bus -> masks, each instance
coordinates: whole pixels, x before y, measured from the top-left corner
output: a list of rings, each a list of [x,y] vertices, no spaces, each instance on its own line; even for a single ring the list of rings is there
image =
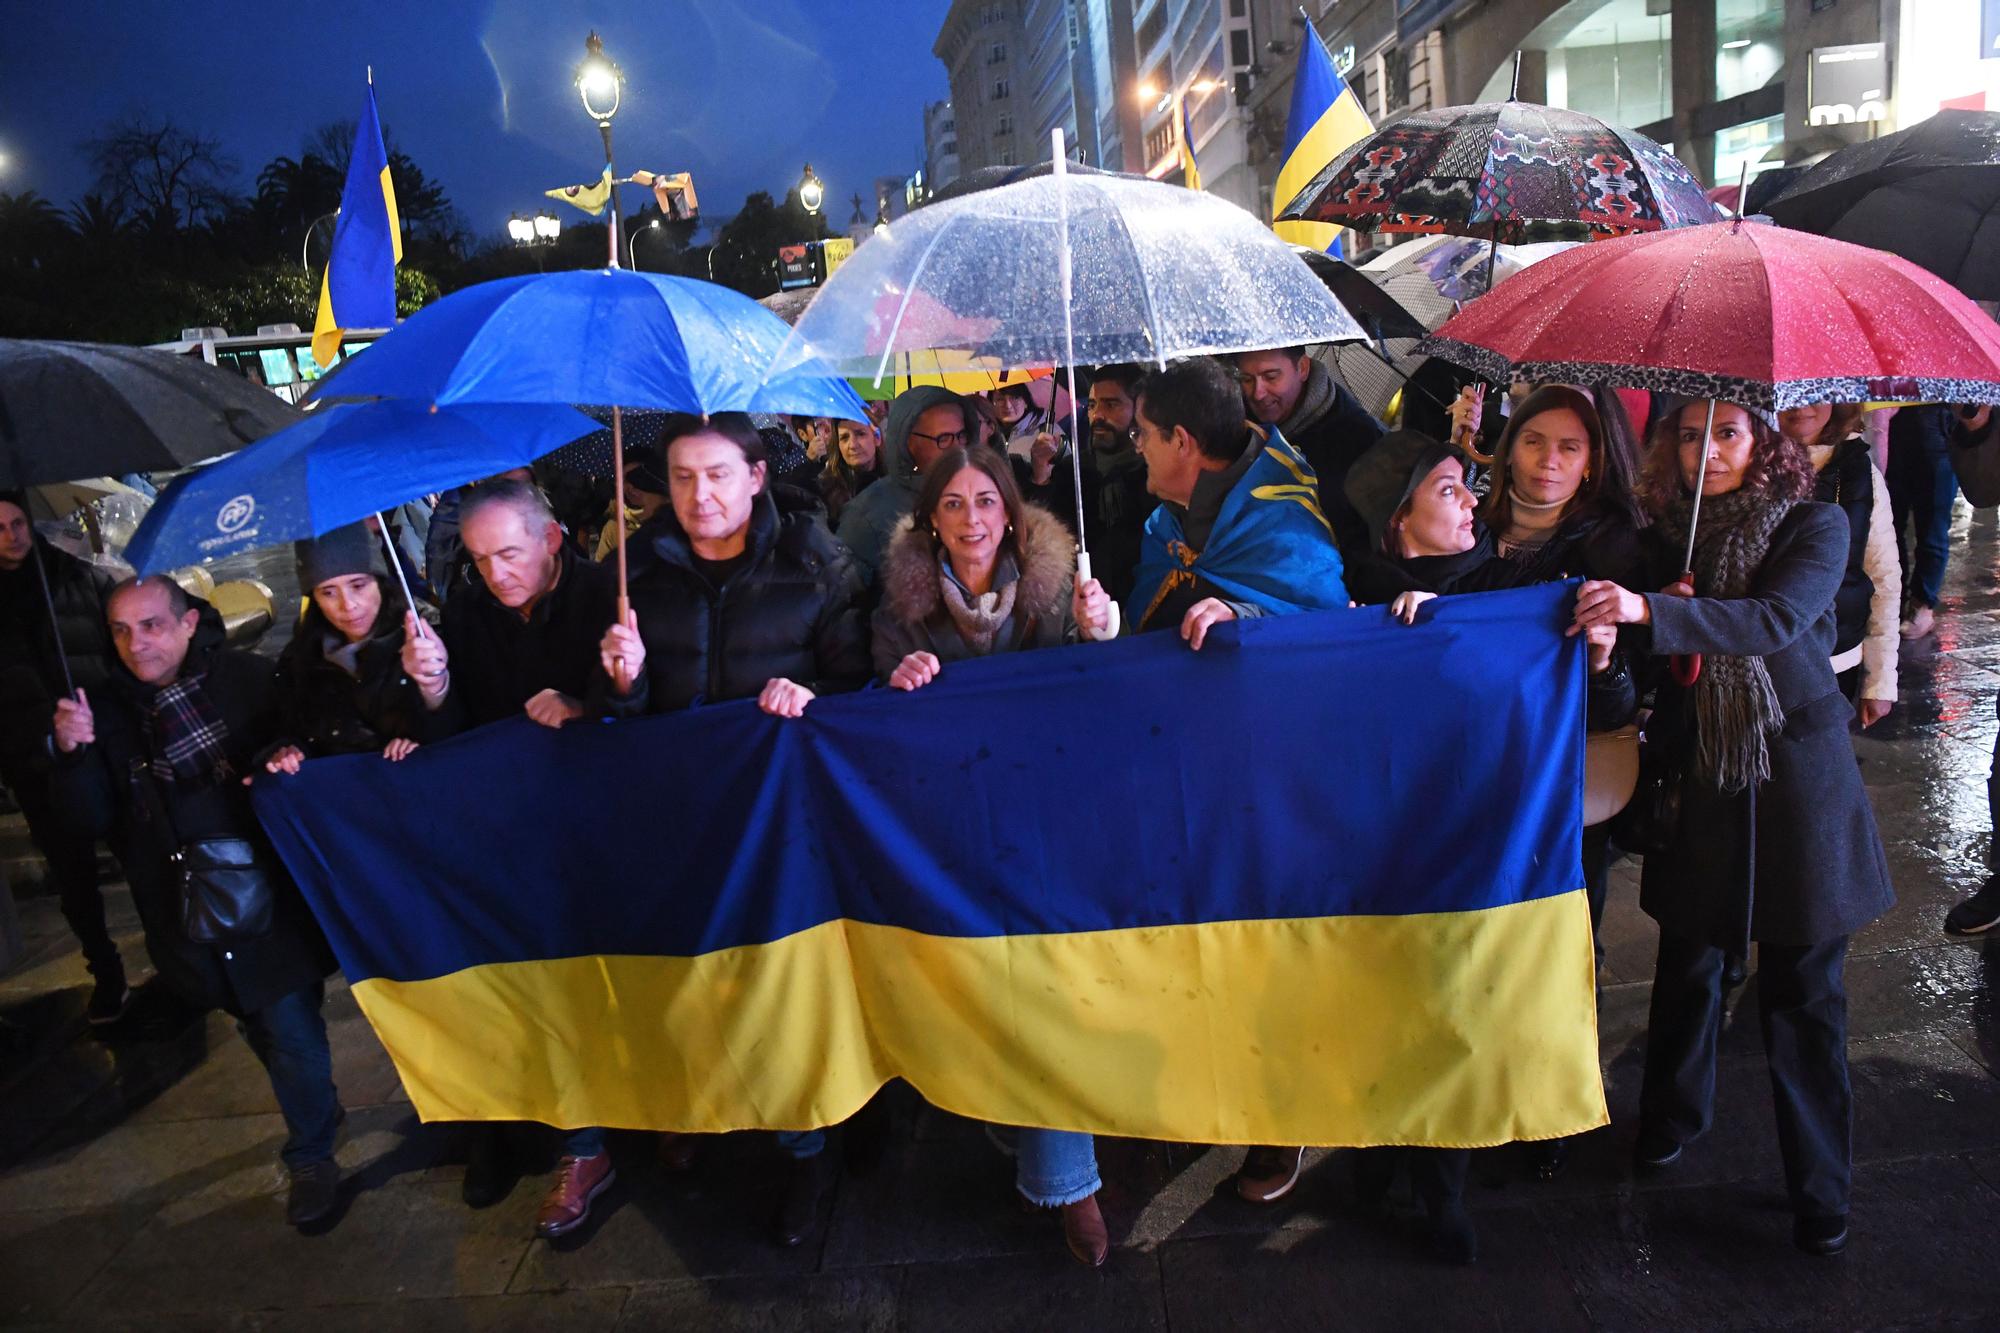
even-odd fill
[[[231,369],[295,405],[332,366],[320,367],[311,351],[312,335],[293,322],[260,326],[255,334],[231,336],[222,327],[183,328],[180,339],[151,345],[154,349],[200,357],[210,364]],[[356,329],[345,331],[338,360],[362,350],[388,331],[384,329]]]

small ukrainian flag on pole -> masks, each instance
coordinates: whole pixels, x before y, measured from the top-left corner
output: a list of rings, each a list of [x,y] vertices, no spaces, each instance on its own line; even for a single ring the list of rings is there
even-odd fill
[[[1184,185],[1190,189],[1199,190],[1203,188],[1192,136],[1189,114],[1185,96],[1175,95],[1175,115]]]
[[[1352,88],[1346,84],[1316,30],[1308,22],[1306,38],[1301,41],[1289,114],[1283,160],[1272,195],[1274,220],[1337,155],[1373,131],[1371,123]],[[1330,250],[1343,229],[1335,224],[1297,221],[1274,222],[1274,231],[1284,240],[1319,251]]]
[[[312,342],[313,359],[322,367],[329,366],[338,352],[341,336],[347,329],[392,327],[396,319],[395,269],[402,256],[399,218],[372,83],[372,68],[356,133],[327,266],[324,274]]]

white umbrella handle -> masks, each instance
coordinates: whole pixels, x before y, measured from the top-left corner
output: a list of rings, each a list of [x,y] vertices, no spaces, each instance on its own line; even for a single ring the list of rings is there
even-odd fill
[[[1060,225],[1059,250],[1059,274],[1064,308],[1065,362],[1068,376],[1071,455],[1077,521],[1078,553],[1077,586],[1081,586],[1092,579],[1091,563],[1086,540],[1086,518],[1081,476],[1085,444],[1080,434],[1073,329],[1073,289],[1072,256],[1067,223],[1066,146],[1062,127],[1051,130],[1052,171],[1057,184]],[[1120,627],[1120,607],[1113,601],[1104,631],[1084,630],[1085,637],[1097,640],[1117,638]]]
[[[1079,627],[1085,638],[1096,641],[1108,641],[1119,636],[1121,625],[1121,611],[1116,599],[1110,601],[1108,619],[1103,630]],[[1079,587],[1093,579],[1091,563],[1088,551],[1080,548],[1078,556],[1077,583]]]

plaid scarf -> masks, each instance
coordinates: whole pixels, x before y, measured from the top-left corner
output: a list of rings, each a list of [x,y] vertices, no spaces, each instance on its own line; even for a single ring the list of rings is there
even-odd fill
[[[156,692],[144,717],[144,731],[152,757],[150,768],[155,778],[163,784],[224,782],[232,775],[226,749],[229,728],[205,692],[205,673],[195,673],[181,678]]]

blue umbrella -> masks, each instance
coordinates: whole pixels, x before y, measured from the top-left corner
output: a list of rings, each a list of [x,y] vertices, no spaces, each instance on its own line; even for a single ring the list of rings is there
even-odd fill
[[[440,408],[403,400],[316,410],[303,421],[173,482],[160,496],[126,548],[125,557],[141,575],[288,541],[318,536],[420,496],[523,465],[600,427],[574,408],[556,405],[474,405]]]
[[[747,296],[711,283],[661,274],[609,269],[550,273],[488,282],[461,290],[421,310],[321,381],[312,396],[316,400],[386,397],[420,399],[428,403],[555,403],[710,413],[727,411],[792,413],[862,420],[866,410],[851,386],[815,362],[772,376],[768,369],[791,329],[778,317]]]

